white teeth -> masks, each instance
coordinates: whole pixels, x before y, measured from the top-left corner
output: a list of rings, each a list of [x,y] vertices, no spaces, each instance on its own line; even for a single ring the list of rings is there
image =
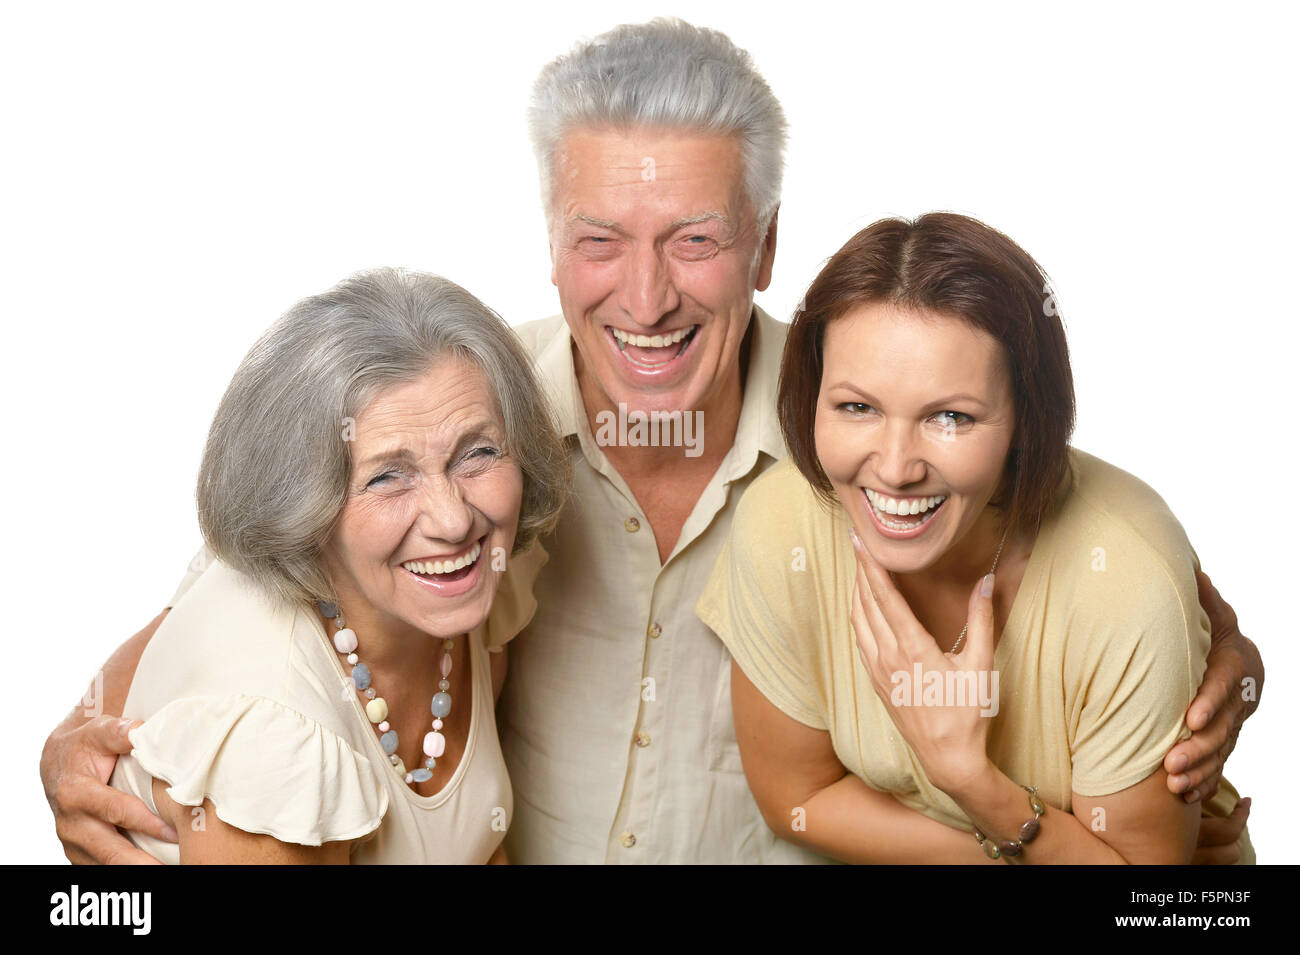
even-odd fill
[[[629,334],[619,329],[610,327],[612,332],[617,341],[623,344],[628,344],[645,348],[652,347],[657,348],[670,346],[683,340],[696,326],[691,326],[680,330],[668,335],[658,335],[650,336]]]
[[[946,495],[941,495],[919,498],[897,499],[881,494],[870,489],[864,489],[866,495],[878,514],[899,515],[914,515],[926,513],[940,504],[946,499]]]
[[[402,567],[414,573],[427,575],[452,573],[474,563],[477,559],[481,552],[481,543],[476,542],[471,550],[457,558],[453,559],[434,561],[410,561],[403,563]]]

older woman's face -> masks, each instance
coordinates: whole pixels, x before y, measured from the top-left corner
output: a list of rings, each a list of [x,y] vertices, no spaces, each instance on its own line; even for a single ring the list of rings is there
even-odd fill
[[[477,367],[460,359],[446,356],[419,379],[380,392],[356,419],[348,494],[338,524],[326,549],[326,561],[345,609],[348,593],[363,598],[394,629],[406,625],[440,638],[467,633],[487,618],[500,577],[493,569],[493,554],[510,554],[517,529],[524,481],[519,465],[505,453],[505,430],[487,381]]]
[[[828,325],[823,335],[824,366],[816,416],[816,447],[821,464],[871,555],[887,570],[906,573],[928,568],[964,538],[998,489],[1014,434],[1015,420],[1011,383],[1001,347],[993,337],[956,317],[875,303],[853,311]]]

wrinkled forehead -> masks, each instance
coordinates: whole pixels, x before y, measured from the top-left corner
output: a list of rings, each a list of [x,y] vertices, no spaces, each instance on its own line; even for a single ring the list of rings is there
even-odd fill
[[[593,129],[581,127],[570,130],[561,138],[557,151],[554,201],[561,225],[580,215],[615,224],[655,217],[681,218],[713,215],[737,220],[747,212],[741,144],[738,136],[713,134],[706,131],[639,127],[619,129]]]
[[[440,360],[418,378],[381,388],[356,416],[352,427],[353,461],[358,462],[384,449],[404,448],[413,455],[446,454],[464,440],[479,437],[502,441],[504,428],[496,396],[483,372],[471,362],[450,356]]]

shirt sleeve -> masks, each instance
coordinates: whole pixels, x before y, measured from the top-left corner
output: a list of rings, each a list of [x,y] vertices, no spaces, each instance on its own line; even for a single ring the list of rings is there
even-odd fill
[[[695,608],[697,616],[719,636],[744,674],[772,704],[797,721],[818,730],[826,730],[825,705],[812,678],[812,646],[800,636],[819,631],[822,622],[808,588],[812,571],[795,569],[791,544],[808,546],[809,535],[790,533],[791,501],[781,502],[781,483],[766,480],[767,474],[752,485],[740,501],[727,538]]]
[[[1195,601],[1195,581],[1172,581],[1163,567],[1153,567],[1151,576],[1129,588],[1129,598],[1120,598],[1107,607],[1107,621],[1081,649],[1068,655],[1082,696],[1071,746],[1072,790],[1082,796],[1112,795],[1141,781],[1161,766],[1170,747],[1191,735],[1183,720],[1203,674],[1210,641],[1208,619]]]
[[[180,805],[197,806],[210,799],[220,820],[245,832],[269,835],[283,842],[312,846],[359,838],[377,829],[388,807],[388,793],[367,759],[336,734],[293,709],[268,698],[239,694],[224,696],[204,696],[175,699],[129,733],[134,757],[150,775],[167,783],[169,796]]]

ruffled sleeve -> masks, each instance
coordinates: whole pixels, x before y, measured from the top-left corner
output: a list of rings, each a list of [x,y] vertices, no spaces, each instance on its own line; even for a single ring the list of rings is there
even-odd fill
[[[195,696],[171,701],[130,733],[134,757],[149,774],[168,783],[168,795],[180,805],[195,806],[210,798],[221,821],[247,832],[269,835],[283,842],[313,846],[329,842],[355,840],[377,829],[388,807],[388,794],[369,761],[335,733],[293,709],[268,698],[239,694],[228,696]]]
[[[484,625],[484,644],[491,653],[498,651],[523,630],[531,620],[537,608],[534,590],[538,575],[550,558],[539,542],[535,541],[520,554],[510,557],[487,620]]]

